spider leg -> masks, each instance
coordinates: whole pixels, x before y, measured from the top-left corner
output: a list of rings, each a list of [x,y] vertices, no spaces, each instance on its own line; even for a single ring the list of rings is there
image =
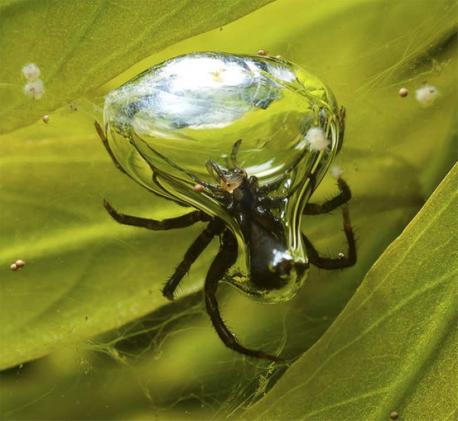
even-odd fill
[[[264,186],[259,187],[259,193],[263,195],[270,193],[276,190],[280,187],[282,183],[284,183],[287,176],[284,176],[279,179],[271,183],[263,185]]]
[[[152,177],[152,181],[155,186],[160,190],[163,192],[161,193],[154,191],[151,192],[162,199],[164,199],[170,201],[182,207],[186,207],[189,208],[190,206],[183,202],[182,202],[176,198],[171,198],[173,197],[168,196],[168,192],[162,185],[157,175],[153,171]]]
[[[211,221],[203,231],[198,236],[187,250],[183,259],[179,264],[172,275],[168,280],[162,290],[163,295],[170,300],[173,300],[175,291],[180,282],[192,265],[211,242],[215,235],[219,235],[225,227],[221,220],[216,219]]]
[[[104,146],[112,160],[116,168],[122,172],[130,177],[130,176],[122,167],[114,155],[109,145],[108,139],[107,139],[104,131],[100,125],[97,121],[94,122],[95,128]]]
[[[316,204],[310,203],[306,204],[304,209],[303,214],[310,215],[315,215],[320,214],[327,213],[344,204],[350,200],[352,196],[351,191],[347,183],[343,179],[339,177],[337,180],[337,184],[339,188],[340,192],[337,196],[321,204]]]
[[[207,183],[197,177],[196,176],[172,161],[162,154],[157,151],[142,139],[140,140],[148,149],[165,162],[172,167],[184,174],[190,178],[196,183],[201,185],[213,192],[221,190],[216,186],[212,184]],[[141,151],[140,149],[136,148],[137,151],[149,165],[153,172],[157,172],[157,170],[152,166],[147,158]],[[169,177],[164,173],[160,173],[161,177],[167,178],[173,182],[173,177]]]
[[[96,120],[94,123],[97,132],[105,148],[112,160],[116,168],[126,175],[133,179],[133,177],[125,171],[116,158],[113,153],[109,145],[108,139],[107,139],[104,131],[100,125]],[[151,191],[156,195],[164,199],[172,201],[177,204],[181,206],[188,207],[187,205],[174,199],[172,199],[165,194],[165,195],[160,194],[154,191]],[[153,183],[157,186],[162,190],[164,189],[157,180],[157,176],[152,169],[153,173],[152,179]]]
[[[259,193],[264,195],[272,192],[279,188],[283,182],[284,184],[285,180],[287,180],[291,173],[301,161],[303,157],[307,152],[306,148],[303,153],[298,156],[292,166],[285,173],[281,178],[268,184],[259,187]],[[290,197],[299,186],[299,183],[294,190],[290,191],[287,195],[282,198],[284,199]],[[315,177],[310,177],[310,181],[313,186],[312,190],[314,190],[314,184],[316,184]]]
[[[278,209],[283,205],[285,200],[289,199],[295,192],[299,186],[299,184],[289,191],[286,195],[272,198],[263,195],[265,195],[274,191],[286,180],[287,176],[283,176],[282,178],[276,181],[258,188],[258,193],[263,198],[259,201],[262,205],[270,209]]]
[[[230,157],[230,163],[233,168],[234,168],[238,167],[237,160],[237,156],[242,140],[243,139],[238,139],[233,145]]]
[[[128,215],[117,212],[111,205],[110,203],[104,200],[103,204],[110,216],[120,224],[146,228],[152,230],[166,230],[187,227],[199,221],[208,221],[211,217],[200,211],[195,211],[178,217],[161,220],[156,220]]]
[[[341,106],[340,108],[338,117],[341,128],[340,138],[340,142],[339,151],[341,147],[343,142],[343,139],[345,131],[345,125],[346,111],[345,107]]]
[[[259,201],[262,206],[268,209],[277,209],[281,207],[284,203],[286,199],[286,197],[278,197],[272,198],[265,196],[267,197],[264,197]]]
[[[235,263],[237,255],[237,246],[236,241],[232,233],[227,229],[223,235],[223,240],[218,253],[212,263],[206,277],[204,291],[206,307],[214,328],[220,338],[227,347],[242,354],[261,359],[277,362],[282,361],[278,356],[271,355],[259,350],[253,350],[245,347],[240,344],[232,332],[225,325],[220,313],[216,297],[217,288],[220,280],[222,279],[228,269]]]
[[[343,226],[348,246],[348,250],[347,255],[341,258],[336,258],[322,257],[304,234],[303,237],[310,263],[320,268],[327,269],[338,269],[352,266],[357,262],[356,242],[354,236],[353,230],[351,225],[348,207],[345,205],[342,209],[343,221]]]

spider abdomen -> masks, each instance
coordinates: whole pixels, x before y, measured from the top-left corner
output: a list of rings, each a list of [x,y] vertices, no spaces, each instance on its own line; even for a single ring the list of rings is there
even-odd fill
[[[250,281],[263,298],[272,301],[283,301],[291,298],[302,284],[305,277],[305,270],[307,266],[304,262],[300,262],[294,261],[293,257],[289,254],[286,244],[279,239],[274,237],[271,233],[255,222],[250,225],[249,242],[250,240]]]

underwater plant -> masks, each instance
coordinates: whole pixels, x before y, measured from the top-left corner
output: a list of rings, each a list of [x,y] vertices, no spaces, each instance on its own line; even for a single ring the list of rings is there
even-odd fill
[[[221,419],[287,419],[444,420],[452,417],[456,410],[456,241],[457,8],[456,1],[315,0],[181,2],[117,1],[63,2],[49,0],[6,0],[0,6],[0,192],[0,371],[1,416],[5,419]],[[307,278],[291,299],[270,306],[239,293],[239,289],[221,284],[217,297],[223,321],[243,347],[281,357],[281,362],[252,358],[228,349],[217,336],[207,313],[201,290],[220,245],[216,237],[180,281],[171,304],[160,290],[181,262],[189,246],[210,221],[199,222],[184,229],[155,232],[115,223],[102,206],[105,197],[118,213],[161,221],[189,213],[184,196],[230,222],[227,198],[236,183],[253,175],[260,179],[259,188],[280,178],[284,161],[294,166],[294,157],[276,144],[262,144],[277,130],[279,140],[300,132],[295,151],[308,151],[295,181],[305,179],[312,161],[325,163],[326,173],[310,198],[310,181],[299,207],[326,202],[339,193],[335,178],[345,180],[353,193],[349,206],[358,255],[357,264],[342,270],[324,270],[310,265]],[[212,50],[272,63],[294,63],[329,89],[346,109],[344,145],[337,155],[338,134],[329,137],[325,128],[343,123],[338,107],[310,112],[310,121],[301,127],[296,105],[272,115],[281,102],[274,84],[263,86],[266,91],[242,90],[243,96],[226,100],[232,117],[246,113],[249,105],[270,117],[253,127],[254,138],[247,136],[249,124],[230,129],[220,138],[209,127],[197,146],[183,154],[174,143],[167,152],[168,163],[145,145],[146,161],[134,160],[138,181],[151,182],[151,164],[181,181],[158,197],[116,169],[93,126],[97,120],[105,133],[103,110],[105,97],[143,72],[174,57]],[[329,214],[297,217],[295,226],[323,256],[348,256],[340,208]],[[223,123],[215,102],[211,110],[197,111],[191,116],[200,124],[205,117]],[[302,269],[289,263],[291,251],[279,250],[278,270]],[[269,221],[293,220],[294,206],[287,220],[278,210],[269,210]],[[189,132],[186,121],[175,121],[173,131]],[[117,158],[126,156],[119,147],[107,134]],[[179,188],[180,204],[166,200]],[[290,186],[284,186],[267,198],[281,197]],[[241,260],[239,267],[249,273],[249,259]],[[265,169],[255,167],[270,158],[274,161]],[[319,160],[320,153],[332,153],[332,160]],[[146,143],[162,155],[153,138]],[[248,244],[238,230],[238,245]],[[223,74],[213,73],[212,77],[222,81]]]

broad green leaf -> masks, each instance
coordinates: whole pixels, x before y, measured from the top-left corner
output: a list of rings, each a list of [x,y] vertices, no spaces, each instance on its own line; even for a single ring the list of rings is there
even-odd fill
[[[229,2],[220,0],[171,0],[167,1],[151,0],[105,0],[83,1],[33,0],[11,0],[0,5],[0,102],[2,106],[0,113],[0,133],[29,124],[60,106],[88,93],[140,60],[165,47],[178,41],[223,25],[240,17],[266,4],[272,0],[233,0]],[[22,67],[29,63],[36,63],[41,70],[41,78],[44,83],[45,93],[41,99],[35,100],[24,95],[25,80],[21,73]]]
[[[456,304],[458,289],[458,239],[456,233],[458,168],[456,164],[421,211],[374,265],[345,309],[326,333],[311,349],[292,366],[266,397],[246,412],[245,419],[264,419],[345,420],[349,419],[386,420],[392,411],[398,412],[401,418],[407,420],[429,419],[434,420],[453,419],[458,409],[456,352],[458,344],[457,332],[458,312]]]
[[[92,106],[76,100],[77,112],[62,110],[50,115],[50,123],[32,126],[4,136],[0,147],[2,176],[0,200],[1,252],[0,314],[3,368],[45,355],[51,356],[13,370],[0,381],[5,412],[16,418],[133,418],[142,413],[145,419],[169,413],[171,407],[192,408],[192,414],[199,419],[200,405],[220,419],[261,396],[283,371],[241,357],[223,347],[210,325],[202,304],[191,305],[187,298],[169,307],[158,291],[201,227],[165,233],[154,233],[115,225],[102,210],[101,201],[104,196],[125,212],[160,218],[179,214],[184,210],[150,196],[115,170],[94,135]],[[445,1],[403,2],[388,8],[385,1],[324,1],[283,0],[269,5],[223,28],[180,42],[143,61],[114,80],[87,96],[90,103],[98,103],[105,91],[162,59],[195,50],[221,50],[253,54],[259,48],[291,58],[326,80],[348,112],[346,142],[337,163],[342,166],[355,195],[350,207],[358,238],[359,263],[355,268],[334,272],[312,270],[307,284],[293,301],[277,306],[262,305],[228,288],[220,299],[225,320],[243,343],[295,358],[316,342],[344,306],[376,258],[410,220],[451,165],[455,152],[454,128],[456,112],[456,45],[453,40],[455,3]],[[332,254],[345,251],[339,211],[331,215],[304,219],[304,229],[323,253]],[[188,275],[180,292],[183,297],[200,288],[207,266],[216,249],[216,243]],[[415,91],[426,80],[440,88],[441,95],[433,107],[422,109],[415,100]],[[335,194],[335,182],[330,178],[321,187],[315,202]],[[20,272],[11,273],[7,266],[17,257],[26,259],[28,265]],[[410,95],[402,99],[397,95],[400,86],[408,86]],[[114,328],[110,336],[87,339]]]

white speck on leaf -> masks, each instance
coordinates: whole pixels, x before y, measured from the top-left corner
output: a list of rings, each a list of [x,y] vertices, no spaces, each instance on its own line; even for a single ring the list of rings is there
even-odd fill
[[[309,148],[314,151],[319,151],[323,150],[329,146],[330,142],[326,137],[324,131],[321,127],[311,127],[307,132],[305,138],[308,144]]]
[[[34,63],[29,63],[22,68],[22,72],[24,76],[27,80],[29,82],[33,82],[38,80],[40,76],[41,72],[38,66]]]
[[[416,99],[419,103],[420,105],[424,107],[428,107],[432,105],[435,101],[439,95],[439,92],[437,88],[431,85],[425,85],[420,88],[416,90]]]
[[[24,87],[24,94],[33,98],[37,100],[41,98],[43,95],[45,90],[44,89],[44,85],[42,80],[38,79],[38,80],[31,82],[26,83]]]
[[[330,173],[333,177],[338,179],[339,178],[341,177],[343,173],[343,169],[339,166],[335,165],[330,168]]]

